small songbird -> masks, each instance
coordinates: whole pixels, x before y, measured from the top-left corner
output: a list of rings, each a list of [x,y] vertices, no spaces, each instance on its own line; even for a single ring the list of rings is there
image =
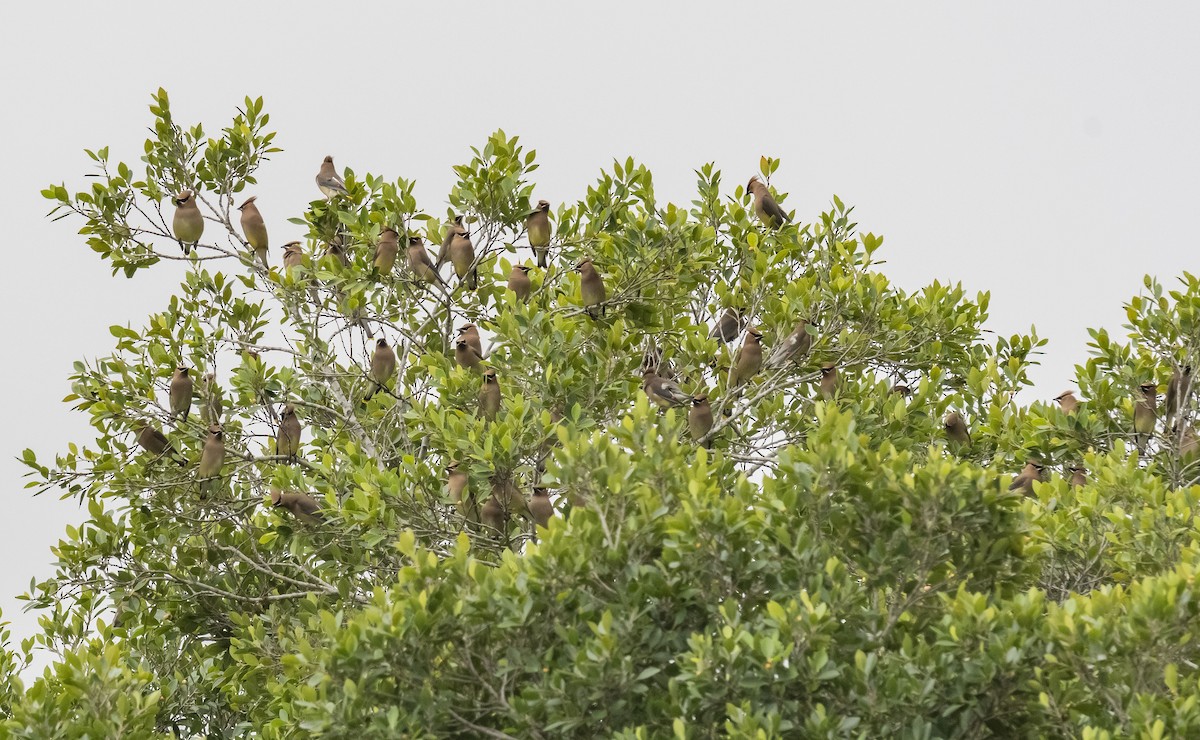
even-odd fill
[[[747,382],[761,370],[763,360],[761,343],[762,333],[751,327],[747,332],[742,345],[737,352],[733,366],[730,373],[730,388],[736,388]]]
[[[543,527],[547,527],[549,520],[554,516],[554,508],[547,489],[543,487],[534,487],[532,491],[531,497],[527,505],[531,516],[537,525]]]
[[[551,238],[551,227],[549,219],[550,203],[545,200],[539,200],[534,211],[529,215],[526,221],[526,226],[530,244],[537,260],[538,267],[545,269],[548,265],[548,248]]]
[[[343,178],[334,167],[332,156],[326,156],[315,178],[316,184],[327,200],[339,194],[348,194]]]
[[[504,508],[495,496],[490,496],[483,504],[480,511],[480,516],[482,524],[494,531],[497,535],[506,533],[507,529],[506,523],[507,517],[507,513]]]
[[[1135,442],[1140,452],[1144,453],[1149,439],[1153,434],[1155,430],[1157,415],[1157,384],[1151,380],[1139,386],[1140,395],[1135,400],[1133,417],[1135,437]]]
[[[173,418],[174,417],[186,420],[191,406],[193,394],[193,381],[186,366],[179,364],[170,382],[169,393],[169,403]]]
[[[347,253],[343,243],[341,234],[337,234],[329,241],[326,244],[324,256],[330,257],[339,265],[343,268],[349,267],[351,263],[350,257]]]
[[[451,236],[448,248],[449,259],[459,279],[465,281],[468,289],[473,290],[477,287],[477,281],[478,271],[474,264],[476,256],[468,231],[465,226],[455,225],[451,227]]]
[[[501,405],[501,391],[498,384],[496,370],[489,367],[483,374],[483,382],[479,394],[479,415],[483,418],[490,421],[495,420]]]
[[[733,341],[742,331],[746,325],[745,310],[740,308],[726,308],[712,328],[708,336],[725,344]]]
[[[182,466],[186,462],[179,454],[170,443],[167,437],[159,430],[146,422],[136,422],[133,427],[137,434],[136,440],[138,445],[153,455],[158,456],[168,455]]]
[[[1079,487],[1086,485],[1087,479],[1087,470],[1083,467],[1079,465],[1071,465],[1068,469],[1071,474],[1069,485]]]
[[[688,416],[689,431],[693,441],[697,441],[706,436],[713,427],[714,421],[711,406],[706,395],[695,395],[692,399],[692,406]],[[706,447],[711,447],[711,440],[706,443]]]
[[[394,351],[387,343],[386,337],[379,337],[376,343],[376,347],[373,353],[368,374],[369,379],[373,382],[373,387],[366,397],[368,399],[380,390],[387,390],[388,385],[395,375],[397,358]]]
[[[602,277],[595,268],[591,259],[585,258],[577,264],[576,269],[581,275],[581,299],[586,312],[593,319],[597,317],[593,312],[594,307],[600,306],[600,315],[604,315],[605,310],[606,292]]]
[[[382,230],[375,250],[373,260],[374,269],[380,275],[389,275],[394,267],[398,253],[398,234],[396,230],[389,227]]]
[[[532,268],[524,265],[515,265],[509,273],[507,287],[514,292],[519,300],[524,303],[527,303],[532,290],[532,283],[528,275]]]
[[[200,484],[200,489],[202,497],[210,487],[205,482],[211,482],[212,478],[219,476],[223,465],[225,454],[225,446],[222,426],[213,424],[209,429],[209,433],[203,445],[197,473]]]
[[[970,445],[971,439],[968,428],[961,414],[955,411],[949,411],[945,416],[943,420],[943,424],[948,440],[957,446]]]
[[[193,190],[184,190],[172,199],[176,207],[172,223],[172,230],[185,255],[189,254],[201,238],[205,227],[203,215],[199,209]]]
[[[811,349],[812,337],[808,330],[811,322],[802,318],[797,324],[792,333],[782,342],[778,345],[769,357],[768,365],[775,368],[782,367],[787,361],[792,361],[798,364],[805,358]]]
[[[492,488],[492,498],[496,500],[504,510],[506,516],[510,516],[514,513],[525,515],[529,513],[526,499],[514,481],[510,473],[504,472],[498,472],[490,477]]]
[[[206,426],[221,423],[223,412],[223,391],[217,383],[214,373],[208,372],[201,377],[200,392],[202,405],[200,409],[201,419]]]
[[[482,361],[481,355],[464,339],[460,336],[455,343],[454,357],[457,364],[462,367],[469,370],[478,370]]]
[[[270,492],[272,507],[281,507],[287,510],[296,518],[306,524],[318,524],[324,519],[319,502],[313,497],[306,493],[291,491],[285,492],[273,487]]]
[[[1068,389],[1061,393],[1053,399],[1058,403],[1062,412],[1068,415],[1074,413],[1080,403],[1075,396],[1073,391]]]
[[[912,391],[910,387],[904,383],[896,381],[891,388],[891,393],[899,395],[905,398],[912,396]]]
[[[668,379],[658,376],[654,369],[645,369],[643,376],[643,390],[649,399],[662,408],[685,405],[693,402],[693,397],[686,393],[675,383]]]
[[[471,323],[461,326],[458,333],[458,339],[465,341],[481,358],[483,355],[481,341],[477,326]]]
[[[423,238],[417,234],[409,237],[406,253],[409,266],[413,273],[419,278],[427,282],[445,286],[445,282],[441,278],[436,267],[426,251]]]
[[[280,413],[280,423],[277,433],[275,455],[283,456],[292,461],[297,459],[300,443],[302,427],[293,404],[287,403],[283,407]]]
[[[450,245],[455,237],[457,228],[461,227],[465,229],[464,222],[464,216],[461,214],[455,216],[445,229],[435,265],[438,269],[448,261],[450,253]]]
[[[289,271],[293,268],[302,264],[303,260],[303,251],[300,241],[292,241],[282,246],[283,251],[282,262],[285,271]]]
[[[447,475],[447,485],[450,498],[462,516],[471,521],[478,522],[480,518],[479,506],[467,489],[469,484],[469,475],[457,461],[453,461],[446,467]]]
[[[836,363],[830,363],[823,366],[820,370],[821,377],[819,387],[819,393],[822,398],[827,399],[832,399],[836,392],[838,384],[838,373]]]
[[[240,222],[246,241],[254,251],[256,256],[265,268],[268,264],[268,235],[263,218],[256,204],[256,196],[250,196],[238,209],[241,213]]]
[[[1180,459],[1189,465],[1195,458],[1200,450],[1200,439],[1191,425],[1184,428],[1180,437],[1179,448]]]
[[[1170,427],[1175,417],[1184,405],[1185,400],[1191,389],[1191,379],[1192,369],[1190,365],[1186,365],[1182,370],[1177,368],[1169,381],[1165,400],[1164,419],[1165,426]]]
[[[1034,495],[1033,483],[1041,480],[1042,473],[1044,465],[1036,461],[1030,460],[1026,464],[1022,471],[1016,476],[1007,490],[1012,491],[1021,490],[1026,496],[1030,496]]]
[[[775,229],[780,227],[784,223],[790,221],[790,217],[778,204],[765,184],[754,175],[747,185],[747,189],[754,197],[754,210],[760,221],[769,228]]]

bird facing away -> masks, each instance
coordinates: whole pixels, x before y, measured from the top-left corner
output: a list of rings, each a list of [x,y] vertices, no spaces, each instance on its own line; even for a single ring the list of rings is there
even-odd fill
[[[1134,423],[1135,441],[1140,452],[1144,453],[1148,440],[1155,430],[1157,415],[1157,385],[1152,380],[1139,385],[1139,393],[1135,401],[1133,419]]]
[[[193,394],[193,383],[189,369],[181,364],[176,369],[170,382],[169,401],[172,416],[186,420],[191,406]]]
[[[285,270],[290,272],[291,269],[302,264],[303,258],[303,253],[300,241],[293,241],[283,245],[283,250],[282,263]]]
[[[1167,427],[1171,426],[1175,415],[1179,413],[1190,390],[1192,369],[1190,365],[1186,365],[1182,370],[1176,369],[1169,381],[1165,400],[1164,423]]]
[[[1069,472],[1071,473],[1069,485],[1076,487],[1080,487],[1086,485],[1087,479],[1087,472],[1085,468],[1079,465],[1073,465],[1069,467]]]
[[[450,245],[454,238],[456,227],[464,227],[464,216],[460,214],[455,216],[445,229],[435,265],[436,268],[440,268],[449,259]]]
[[[748,182],[747,189],[754,197],[754,210],[760,221],[769,228],[776,229],[786,222],[791,221],[789,217],[778,204],[765,184],[755,176]]]
[[[693,441],[698,441],[707,435],[713,426],[714,420],[709,400],[706,395],[695,395],[692,399],[692,407],[689,412],[688,419],[689,432]],[[711,441],[707,441],[706,447],[711,446]]]
[[[288,403],[283,406],[280,415],[280,423],[277,433],[275,455],[283,456],[292,461],[296,460],[298,454],[302,427],[293,404]]]
[[[595,268],[592,260],[585,258],[577,264],[576,269],[581,275],[581,295],[582,303],[589,317],[596,318],[593,309],[598,306],[600,307],[600,315],[604,314],[605,309],[606,293],[602,277]]]
[[[532,268],[527,266],[519,265],[515,265],[509,273],[507,287],[516,294],[517,299],[523,303],[527,303],[532,290],[532,283],[528,274]]]
[[[167,454],[179,464],[184,465],[185,461],[173,447],[166,436],[158,429],[145,422],[139,422],[133,426],[137,433],[136,441],[138,445],[151,454],[160,457]]]
[[[548,522],[554,516],[554,508],[547,489],[543,487],[533,487],[532,494],[527,506],[531,516],[537,525],[543,527],[548,526]]]
[[[494,421],[499,411],[501,404],[501,391],[499,386],[495,369],[489,368],[483,373],[483,382],[479,394],[479,416],[489,421]]]
[[[283,508],[290,512],[294,517],[306,524],[318,524],[324,519],[319,502],[315,498],[305,493],[292,491],[285,492],[273,487],[270,492],[272,507]]]
[[[449,259],[453,266],[458,279],[465,281],[468,289],[473,290],[477,287],[477,280],[478,272],[474,265],[476,256],[468,231],[465,226],[456,224],[451,226],[451,233],[448,248]]]
[[[730,388],[736,388],[747,382],[760,371],[763,361],[761,343],[762,333],[751,327],[747,332],[742,345],[738,351],[730,375]]]
[[[459,462],[453,461],[446,467],[447,475],[447,485],[450,498],[462,516],[471,521],[476,522],[480,520],[479,506],[467,489],[469,484],[469,475],[461,466]]]
[[[223,465],[225,454],[225,446],[222,427],[218,425],[211,425],[209,429],[209,433],[203,445],[197,473],[200,484],[201,496],[210,488],[206,483],[211,483],[211,479],[219,476]]]
[[[726,344],[732,341],[741,333],[745,326],[744,309],[726,308],[712,328],[708,336],[722,343]]]
[[[206,425],[220,424],[223,412],[223,391],[217,383],[214,373],[208,372],[201,377],[201,385],[200,389],[201,399],[200,413],[202,422]]]
[[[419,278],[427,282],[446,286],[438,272],[436,267],[426,251],[423,238],[417,234],[409,237],[406,253],[409,266],[413,273]]]
[[[789,361],[799,364],[809,353],[812,343],[812,335],[807,331],[811,322],[802,318],[796,325],[792,333],[782,342],[777,346],[770,356],[768,362],[769,366],[777,368],[782,366]]]
[[[949,411],[944,418],[943,423],[947,438],[951,442],[957,446],[969,445],[971,441],[970,434],[964,419],[957,411]]]
[[[375,249],[373,260],[374,269],[380,275],[389,275],[394,267],[398,253],[398,232],[391,228],[385,228],[381,233]]]
[[[836,392],[838,384],[838,373],[836,364],[831,363],[823,366],[820,370],[821,376],[819,386],[819,395],[825,399],[832,399]]]
[[[172,223],[172,230],[185,255],[189,254],[201,238],[204,230],[204,218],[198,207],[195,196],[192,190],[184,190],[172,199],[176,207]]]
[[[545,269],[548,265],[548,248],[551,238],[551,227],[549,219],[550,203],[545,200],[539,200],[534,210],[528,217],[526,223],[527,232],[531,247],[536,257],[538,267]]]
[[[327,200],[339,194],[348,194],[343,178],[337,171],[334,165],[332,156],[326,156],[323,161],[315,180],[318,187]]]
[[[251,196],[237,209],[241,212],[240,223],[246,241],[254,251],[255,255],[265,268],[268,266],[268,235],[263,218],[256,204],[256,196]]]
[[[1014,479],[1007,490],[1012,491],[1020,490],[1026,496],[1034,496],[1033,482],[1041,480],[1042,472],[1044,467],[1041,463],[1031,460],[1026,463],[1023,469]]]
[[[482,358],[483,355],[481,341],[477,326],[471,323],[468,323],[459,328],[458,339],[464,341]]]
[[[507,518],[507,513],[504,508],[495,496],[490,496],[484,503],[480,510],[480,516],[482,524],[494,531],[496,535],[504,534],[507,530],[506,522]]]
[[[464,338],[460,336],[455,343],[454,357],[457,364],[465,369],[478,371],[482,361],[482,357]]]
[[[660,377],[653,369],[645,369],[643,376],[643,390],[650,400],[662,408],[685,405],[693,402],[693,397],[686,393],[673,381]]]
[[[1058,403],[1061,411],[1066,414],[1071,414],[1075,412],[1079,404],[1078,400],[1075,396],[1073,391],[1068,389],[1061,393],[1053,399]]]
[[[386,390],[396,371],[396,355],[392,348],[388,345],[386,337],[380,337],[376,342],[376,346],[371,359],[368,377],[373,383],[372,389],[365,398],[369,399],[381,389]]]

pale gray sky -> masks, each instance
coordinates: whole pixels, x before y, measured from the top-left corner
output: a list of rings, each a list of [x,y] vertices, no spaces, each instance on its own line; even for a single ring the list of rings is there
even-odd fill
[[[135,169],[149,122],[149,93],[167,87],[177,120],[221,128],[245,95],[263,95],[283,149],[261,173],[258,194],[275,246],[291,237],[288,223],[316,194],[312,178],[325,153],[357,171],[415,178],[421,207],[442,213],[455,165],[499,126],[539,151],[538,198],[576,200],[612,158],[631,155],[652,168],[660,201],[689,202],[698,165],[716,161],[730,190],[755,172],[762,153],[784,160],[773,181],[807,222],[837,195],[855,207],[861,228],[885,235],[884,272],[907,290],[940,278],[992,293],[990,328],[1005,334],[1036,327],[1051,342],[1034,378],[1041,398],[1071,385],[1074,364],[1086,358],[1086,326],[1120,327],[1123,301],[1139,290],[1144,272],[1171,282],[1182,270],[1198,268],[1191,218],[1200,202],[1200,5],[1192,3],[702,3],[698,2],[486,3],[365,4],[212,2],[10,3],[0,24],[0,65],[8,175],[0,183],[9,236],[5,255],[10,278],[1,296],[8,356],[1,367],[10,410],[0,438],[6,516],[0,519],[0,606],[19,640],[37,627],[13,597],[51,572],[52,552],[65,523],[83,518],[75,503],[27,496],[15,456],[30,446],[48,461],[70,441],[89,442],[87,420],[61,403],[73,360],[111,352],[110,324],[141,322],[164,304],[179,282],[170,265],[128,281],[113,277],[76,234],[77,221],[48,222],[39,190],[51,181],[81,190],[90,163],[81,150],[105,145]]]

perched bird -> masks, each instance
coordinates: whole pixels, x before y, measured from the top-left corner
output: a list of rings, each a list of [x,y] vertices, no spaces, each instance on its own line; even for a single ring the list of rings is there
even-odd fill
[[[658,376],[654,369],[645,369],[643,376],[643,390],[649,399],[662,408],[685,405],[694,401],[693,397],[686,393],[675,383],[668,379]]]
[[[821,377],[819,385],[819,393],[822,398],[827,399],[832,399],[836,393],[838,382],[838,373],[836,363],[830,363],[823,366],[820,370]]]
[[[474,249],[467,229],[460,225],[453,225],[451,229],[451,236],[448,247],[449,258],[459,279],[465,281],[468,289],[473,290],[477,287],[477,279],[478,271],[474,264],[476,258]]]
[[[280,413],[280,423],[277,433],[275,454],[293,460],[297,459],[299,448],[302,427],[293,404],[287,403],[283,407]]]
[[[1179,413],[1190,390],[1192,369],[1190,365],[1186,365],[1182,370],[1176,368],[1169,382],[1165,399],[1164,424],[1168,427],[1172,425],[1175,415]]]
[[[551,238],[551,227],[549,219],[550,203],[545,200],[539,200],[534,211],[529,215],[526,221],[526,226],[530,244],[537,260],[538,267],[545,269],[548,265],[548,248]]]
[[[547,489],[543,487],[534,487],[532,491],[531,497],[527,505],[530,513],[535,523],[539,526],[544,527],[548,526],[548,522],[553,516],[554,512],[554,508]]]
[[[731,388],[736,388],[747,382],[760,371],[763,362],[761,342],[762,333],[751,327],[747,332],[744,340],[735,357],[734,364],[731,370],[729,384]]]
[[[445,282],[441,278],[436,267],[426,251],[423,238],[417,234],[409,237],[408,245],[406,251],[409,267],[417,277],[430,283],[434,283],[445,286]]]
[[[501,405],[501,392],[498,384],[496,370],[489,367],[483,374],[483,382],[479,394],[479,415],[483,418],[490,421],[495,420]]]
[[[323,161],[315,180],[318,187],[327,200],[338,194],[348,194],[343,178],[334,167],[332,156],[326,156]]]
[[[157,456],[168,455],[182,466],[186,462],[170,443],[167,437],[158,429],[145,422],[137,422],[133,427],[137,433],[136,440],[138,445],[151,454]]]
[[[460,227],[465,228],[464,223],[464,216],[460,214],[455,216],[444,232],[437,259],[435,264],[436,268],[440,268],[449,258],[450,250],[450,246],[456,234],[456,229]]]
[[[507,287],[514,292],[519,300],[524,303],[528,302],[529,297],[532,289],[532,284],[528,274],[532,268],[524,265],[515,265],[509,273]]]
[[[760,221],[766,226],[773,229],[778,228],[784,223],[790,221],[790,217],[778,204],[765,184],[756,176],[751,178],[746,188],[754,197],[754,210]]]
[[[380,337],[376,342],[376,347],[373,353],[368,374],[369,379],[373,382],[373,387],[366,397],[368,399],[381,389],[386,391],[388,384],[395,375],[397,358],[394,351],[387,343],[386,337]]]
[[[746,325],[745,310],[740,308],[726,308],[712,328],[708,336],[725,344],[733,341],[742,331]]]
[[[490,496],[484,503],[480,510],[480,516],[482,524],[493,530],[497,534],[504,534],[507,530],[506,524],[507,518],[506,511],[495,496]]]
[[[1041,480],[1042,473],[1044,465],[1036,461],[1030,460],[1026,464],[1022,471],[1017,475],[1011,483],[1008,490],[1011,491],[1021,490],[1026,496],[1030,496],[1034,495],[1033,483]]]
[[[465,339],[460,336],[456,341],[455,346],[454,357],[457,364],[462,367],[469,370],[477,370],[482,362],[482,356]]]
[[[710,432],[713,426],[714,420],[711,407],[707,395],[695,395],[692,399],[692,406],[688,416],[689,431],[692,439],[698,441]],[[705,446],[711,446],[711,440]]]
[[[483,355],[482,350],[481,339],[476,324],[468,323],[459,328],[458,339],[465,341],[481,358]]]
[[[961,414],[955,411],[949,411],[944,418],[943,423],[947,438],[957,446],[968,445],[972,442],[966,423]]]
[[[202,376],[200,385],[201,405],[200,412],[202,421],[205,425],[220,424],[222,419],[223,411],[223,391],[217,383],[214,373],[209,372]]]
[[[453,461],[446,468],[447,474],[447,485],[450,498],[462,516],[477,523],[480,519],[479,505],[467,490],[469,483],[469,475],[461,466],[459,462]]]
[[[391,228],[385,228],[381,233],[374,252],[373,263],[376,272],[381,275],[389,275],[394,267],[398,253],[398,232]]]
[[[352,262],[344,247],[341,235],[339,234],[333,237],[326,245],[324,256],[330,257],[339,265],[343,268],[348,268]]]
[[[1184,428],[1180,437],[1179,450],[1180,458],[1189,464],[1196,456],[1200,449],[1200,438],[1198,438],[1193,427],[1190,425]]]
[[[176,207],[173,217],[172,230],[185,255],[189,254],[201,238],[205,227],[203,216],[199,208],[192,190],[184,190],[172,199]]]
[[[302,246],[300,241],[293,241],[283,245],[283,250],[282,263],[285,271],[289,271],[293,268],[302,264],[303,258]]]
[[[805,319],[801,319],[796,325],[792,333],[777,346],[768,359],[768,365],[777,368],[789,361],[799,364],[807,355],[811,349],[812,337],[808,330],[809,325],[816,325]]]
[[[191,406],[193,394],[193,382],[188,368],[180,363],[171,379],[169,389],[169,403],[172,416],[186,420]]]
[[[1085,468],[1079,465],[1071,465],[1068,469],[1071,474],[1069,485],[1079,487],[1086,485],[1087,479],[1087,472]]]
[[[912,395],[912,391],[909,386],[901,382],[897,381],[893,385],[891,389],[891,393],[899,395],[906,398]]]
[[[1157,416],[1157,384],[1151,380],[1139,385],[1140,395],[1135,401],[1133,418],[1135,437],[1135,442],[1140,452],[1145,452],[1146,445],[1150,437],[1154,433]]]
[[[238,209],[241,213],[240,222],[246,242],[250,245],[264,268],[268,266],[268,235],[263,218],[256,204],[256,196],[250,196]]]
[[[583,305],[590,318],[597,318],[592,310],[595,306],[600,306],[600,315],[604,315],[606,296],[605,287],[601,275],[597,272],[591,259],[585,258],[577,264],[576,269],[581,274],[581,296]]]
[[[515,513],[524,515],[529,513],[526,500],[508,472],[495,473],[490,479],[492,486],[492,498],[498,502],[508,517]]]
[[[281,507],[289,511],[293,516],[306,524],[318,524],[324,519],[319,502],[313,497],[305,493],[290,491],[285,492],[273,487],[270,492],[272,507]]]
[[[1074,413],[1080,403],[1075,396],[1073,391],[1068,389],[1061,393],[1053,399],[1058,403],[1062,412],[1068,415]]]
[[[209,433],[203,445],[197,473],[200,484],[201,495],[205,493],[209,487],[205,483],[211,479],[220,475],[225,455],[225,446],[222,427],[218,425],[211,425],[209,429]]]

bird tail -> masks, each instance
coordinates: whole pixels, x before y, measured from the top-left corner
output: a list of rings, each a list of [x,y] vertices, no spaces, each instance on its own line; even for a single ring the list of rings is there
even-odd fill
[[[544,269],[548,268],[548,248],[534,249],[536,254],[538,267]]]

